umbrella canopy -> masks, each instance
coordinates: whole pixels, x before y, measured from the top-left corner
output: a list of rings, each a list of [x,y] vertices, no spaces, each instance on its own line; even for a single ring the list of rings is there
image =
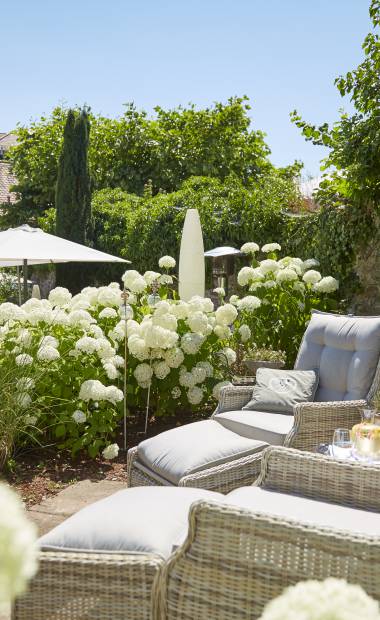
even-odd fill
[[[19,227],[0,232],[0,267],[24,265],[24,261],[31,265],[51,263],[82,262],[106,262],[129,263],[129,261],[47,233],[38,228],[32,228],[28,225],[23,225]]]
[[[221,246],[223,247],[218,247],[211,250],[205,252],[204,255],[206,257],[210,257],[215,258],[224,256],[237,255],[241,256],[242,252],[241,251],[229,246]]]

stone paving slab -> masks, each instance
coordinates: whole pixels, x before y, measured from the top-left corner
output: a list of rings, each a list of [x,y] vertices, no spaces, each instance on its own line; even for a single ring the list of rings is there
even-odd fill
[[[28,510],[28,516],[37,525],[40,536],[46,533],[67,518],[86,506],[110,495],[118,491],[126,488],[125,482],[121,481],[117,481],[103,480],[95,482],[85,480],[76,483],[64,489],[54,496],[46,499],[39,504],[32,507]]]

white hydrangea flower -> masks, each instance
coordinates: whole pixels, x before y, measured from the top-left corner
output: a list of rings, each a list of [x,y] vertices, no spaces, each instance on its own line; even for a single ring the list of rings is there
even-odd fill
[[[243,287],[243,286],[247,286],[252,280],[254,277],[254,270],[252,267],[244,266],[239,272],[237,278],[238,284]]]
[[[210,377],[209,378],[213,377],[214,371],[213,367],[210,362],[206,361],[199,361],[198,363],[197,361],[196,367],[204,369],[206,373],[206,377]]]
[[[102,365],[105,372],[108,378],[108,379],[113,380],[117,379],[120,375],[119,371],[117,369],[114,364],[110,361],[102,361]]]
[[[177,344],[178,338],[178,333],[165,329],[158,325],[153,325],[150,321],[146,321],[141,324],[141,334],[147,346],[151,348],[157,348],[167,349],[171,348]]]
[[[99,339],[94,338],[89,336],[83,336],[75,343],[75,347],[77,350],[87,354],[93,354],[98,350],[99,346]]]
[[[298,292],[303,293],[305,290],[305,286],[303,282],[297,281],[299,282],[294,282],[293,286],[293,290],[294,290]]]
[[[107,460],[111,460],[117,457],[119,452],[119,446],[115,443],[113,444],[109,444],[102,452],[102,454],[103,458]]]
[[[234,305],[237,305],[239,300],[239,296],[237,295],[231,295],[229,299],[229,302]]]
[[[176,262],[174,258],[170,256],[166,255],[159,259],[158,264],[161,269],[172,269],[176,266]]]
[[[30,330],[26,328],[22,328],[18,331],[18,335],[16,339],[16,342],[23,346],[23,348],[27,348],[31,346],[33,340],[33,336]]]
[[[217,309],[215,314],[216,322],[219,325],[225,326],[230,325],[234,322],[237,317],[238,313],[236,307],[233,305],[228,303],[221,306]]]
[[[276,282],[280,284],[284,282],[288,282],[298,280],[298,276],[296,272],[292,269],[290,268],[285,268],[276,272]]]
[[[194,378],[195,384],[199,384],[204,382],[207,376],[207,373],[205,368],[195,365],[191,370],[191,374],[192,374]]]
[[[241,341],[244,343],[248,341],[251,337],[251,331],[248,325],[244,324],[242,324],[239,328],[238,330],[240,335]]]
[[[231,331],[229,327],[225,325],[216,325],[213,329],[213,330],[215,334],[220,340],[224,340],[229,339],[231,335]]]
[[[180,372],[179,377],[179,382],[181,386],[188,388],[194,387],[196,383],[196,379],[194,375],[190,372],[185,369],[184,371]]]
[[[159,313],[155,313],[152,318],[152,323],[170,331],[176,332],[177,328],[177,319],[173,314],[169,313],[163,314]]]
[[[173,399],[179,399],[181,396],[181,389],[177,386],[172,389],[171,394]]]
[[[22,322],[26,320],[27,315],[24,309],[19,307],[15,304],[9,302],[5,302],[0,305],[0,324],[10,320],[18,321]]]
[[[315,284],[320,281],[322,277],[320,273],[321,272],[311,269],[307,271],[306,271],[303,276],[302,278],[305,283],[311,285]]]
[[[171,305],[170,311],[178,320],[183,319],[181,320],[186,319],[189,313],[188,306],[187,302],[182,301],[180,301],[176,303]]]
[[[90,313],[85,310],[74,310],[69,313],[68,317],[68,321],[70,325],[75,326],[79,326],[84,329],[88,329],[91,324],[96,323],[95,319],[91,315]]]
[[[84,424],[82,423],[86,422],[86,414],[82,411],[78,409],[79,410],[74,411],[72,415],[72,419],[78,424]]]
[[[69,323],[69,316],[64,310],[60,309],[56,309],[54,312],[53,317],[53,321],[54,325],[58,325],[67,326]]]
[[[112,362],[114,364],[116,368],[123,368],[125,362],[123,357],[119,355],[116,355],[108,361]]]
[[[121,278],[124,284],[127,289],[130,289],[130,286],[136,278],[141,277],[142,277],[140,273],[138,271],[134,270],[128,270],[123,274],[122,278]]]
[[[164,285],[169,285],[173,284],[173,280],[174,281],[172,276],[168,274],[161,274],[159,280],[159,284]]]
[[[323,581],[312,580],[300,582],[285,589],[282,594],[268,603],[261,616],[261,620],[297,620],[295,619],[325,620],[329,619],[334,620],[380,620],[380,610],[379,603],[368,596],[361,586],[349,584],[344,580],[329,578]]]
[[[267,280],[267,281],[263,283],[263,286],[268,289],[276,287],[277,284],[275,280]]]
[[[97,344],[97,348],[96,351],[98,356],[100,360],[105,360],[105,361],[111,358],[113,358],[116,353],[116,352],[107,338],[103,337],[102,338],[96,339]]]
[[[80,388],[79,399],[89,403],[90,400],[97,401],[104,400],[105,392],[105,386],[98,380],[94,380],[90,379],[83,382]]]
[[[149,349],[146,344],[144,339],[140,338],[137,334],[132,334],[128,339],[128,349],[131,355],[132,355],[141,361],[143,361],[149,358]]]
[[[305,259],[307,260],[303,261],[303,270],[305,271],[314,267],[318,267],[320,264],[320,263],[317,259],[313,258],[309,259]]]
[[[133,280],[130,285],[130,290],[134,293],[139,294],[143,293],[146,289],[147,288],[147,284],[145,280],[141,275]]]
[[[337,280],[331,276],[328,276],[324,277],[318,282],[314,285],[313,289],[318,292],[321,293],[331,293],[335,291],[339,288],[339,284],[338,280]]]
[[[143,363],[137,366],[134,371],[134,376],[139,384],[142,383],[147,383],[151,381],[153,375],[153,371],[149,364]]]
[[[49,302],[54,306],[63,307],[70,303],[71,299],[72,299],[72,295],[68,289],[63,287],[56,287],[50,291],[48,298]]]
[[[198,405],[203,399],[204,394],[203,389],[197,386],[195,386],[190,388],[187,392],[187,397],[190,404],[194,405]]]
[[[36,527],[27,517],[22,503],[18,496],[6,485],[0,483],[0,535],[0,581],[1,585],[0,592],[0,607],[8,603],[25,590],[27,583],[34,575],[37,569],[37,562]]]
[[[278,263],[277,261],[270,259],[265,259],[260,262],[260,269],[263,274],[266,275],[270,273],[276,273],[281,267]]]
[[[201,311],[196,311],[191,313],[187,320],[187,322],[191,330],[196,333],[205,334],[207,330],[208,326],[208,318],[206,314]]]
[[[268,253],[273,252],[277,250],[280,251],[281,249],[281,245],[277,243],[269,243],[262,246],[261,251],[264,253]]]
[[[202,335],[195,333],[187,333],[182,336],[181,341],[181,346],[183,350],[186,354],[196,354],[199,350],[203,343],[205,339]]]
[[[36,326],[40,323],[52,324],[55,319],[55,313],[50,309],[48,309],[41,307],[32,310],[27,316],[27,320],[31,325]]]
[[[165,354],[165,360],[167,364],[170,368],[179,368],[183,362],[184,360],[184,354],[181,348],[177,347],[168,350]]]
[[[249,289],[250,292],[254,292],[255,291],[261,287],[265,285],[264,284],[263,282],[254,282],[250,284]]]
[[[143,276],[144,279],[148,285],[149,286],[151,286],[153,283],[154,282],[159,280],[161,276],[161,274],[157,272],[148,270],[148,271],[145,272]]]
[[[32,398],[28,392],[19,392],[17,395],[16,400],[17,404],[21,409],[25,409],[29,407],[32,402]]]
[[[22,377],[16,381],[16,388],[18,391],[22,391],[33,390],[35,387],[35,380],[29,377]]]
[[[220,297],[224,298],[226,295],[225,289],[222,287],[215,287],[217,288],[213,289],[213,292]]]
[[[238,305],[239,310],[243,311],[245,310],[249,312],[253,312],[256,309],[260,307],[261,303],[260,299],[258,297],[254,296],[245,296],[245,297],[239,300]]]
[[[154,373],[158,379],[162,380],[166,378],[169,374],[171,369],[165,361],[154,362],[153,367]]]
[[[116,318],[118,315],[115,309],[114,308],[106,307],[99,313],[99,318],[102,319]]]
[[[83,289],[79,295],[80,295],[82,299],[87,299],[87,300],[92,306],[96,305],[98,297],[98,287],[88,286]]]
[[[60,358],[60,354],[58,350],[54,347],[49,345],[45,346],[43,346],[38,349],[36,354],[39,361],[45,361],[49,362],[54,361]]]
[[[112,385],[104,387],[104,394],[103,399],[115,405],[116,405],[116,403],[120,402],[124,399],[124,395],[122,390],[119,389],[115,386]]]
[[[121,302],[121,293],[120,289],[112,288],[108,286],[104,286],[99,288],[97,297],[97,301],[99,305],[108,306],[113,306],[118,307]]]
[[[212,394],[214,398],[214,399],[219,400],[221,391],[223,387],[230,386],[233,384],[229,381],[221,381],[216,384],[213,389]]]
[[[33,358],[31,355],[24,353],[23,353],[16,356],[15,361],[18,366],[22,366],[31,365],[33,362]]]
[[[259,245],[253,242],[247,242],[242,245],[240,249],[242,253],[249,255],[253,255],[260,250],[260,249]]]
[[[217,354],[221,356],[222,356],[223,361],[226,361],[229,366],[230,366],[236,362],[236,356],[237,358],[235,351],[229,347],[225,347]]]
[[[59,344],[58,340],[54,336],[48,335],[46,335],[41,338],[39,343],[41,347],[42,346],[51,346],[55,348],[57,348]]]

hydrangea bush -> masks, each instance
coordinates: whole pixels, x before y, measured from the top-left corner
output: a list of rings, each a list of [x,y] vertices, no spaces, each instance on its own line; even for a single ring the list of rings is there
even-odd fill
[[[262,260],[256,258],[261,249],[256,243],[248,242],[240,250],[250,258],[250,265],[242,268],[238,274],[238,284],[246,290],[246,295],[241,298],[235,295],[229,301],[238,307],[240,325],[238,332],[243,343],[252,338],[253,344],[259,348],[268,348],[286,352],[288,365],[293,365],[301,339],[311,315],[312,309],[331,310],[336,309],[336,301],[332,295],[338,290],[339,282],[331,276],[323,276],[317,269],[320,263],[314,258],[303,260],[299,258],[287,256],[279,258],[281,247],[278,243],[268,243],[261,248]]]
[[[181,409],[192,410],[204,407],[211,398],[218,398],[220,388],[236,358],[235,351],[228,345],[233,338],[232,327],[238,313],[234,305],[226,304],[215,311],[211,299],[195,297],[187,303],[175,299],[175,292],[169,290],[174,278],[167,272],[175,266],[175,259],[165,256],[159,262],[165,273],[149,271],[142,274],[132,269],[123,275],[123,284],[129,294],[128,303],[134,316],[125,320],[121,286],[117,283],[97,288],[87,287],[74,297],[67,289],[59,287],[52,290],[46,300],[30,299],[20,307],[11,303],[0,304],[0,368],[10,361],[23,373],[19,388],[24,410],[25,438],[41,441],[46,434],[53,437],[61,448],[70,448],[74,453],[84,448],[94,457],[101,449],[105,458],[117,457],[117,445],[111,442],[123,412],[123,382],[125,349],[127,362],[127,401],[129,410],[145,409],[149,387],[151,411],[158,415],[169,415]]]

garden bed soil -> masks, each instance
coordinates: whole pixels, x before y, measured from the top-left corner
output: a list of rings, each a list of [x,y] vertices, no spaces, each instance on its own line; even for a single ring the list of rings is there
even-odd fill
[[[64,488],[81,480],[97,481],[101,480],[126,481],[126,470],[127,452],[120,450],[118,457],[112,461],[106,460],[100,455],[94,459],[83,453],[73,457],[68,451],[58,451],[55,447],[40,448],[21,452],[15,456],[12,468],[5,472],[5,479],[20,495],[25,504],[28,508],[57,493]],[[147,436],[142,433],[144,427],[142,417],[136,418],[128,418],[127,449],[136,445],[145,438],[152,436],[179,425],[198,420],[208,416],[197,417],[187,414],[173,418],[151,418],[149,422]],[[119,446],[123,446],[123,439],[121,431],[116,439]]]

